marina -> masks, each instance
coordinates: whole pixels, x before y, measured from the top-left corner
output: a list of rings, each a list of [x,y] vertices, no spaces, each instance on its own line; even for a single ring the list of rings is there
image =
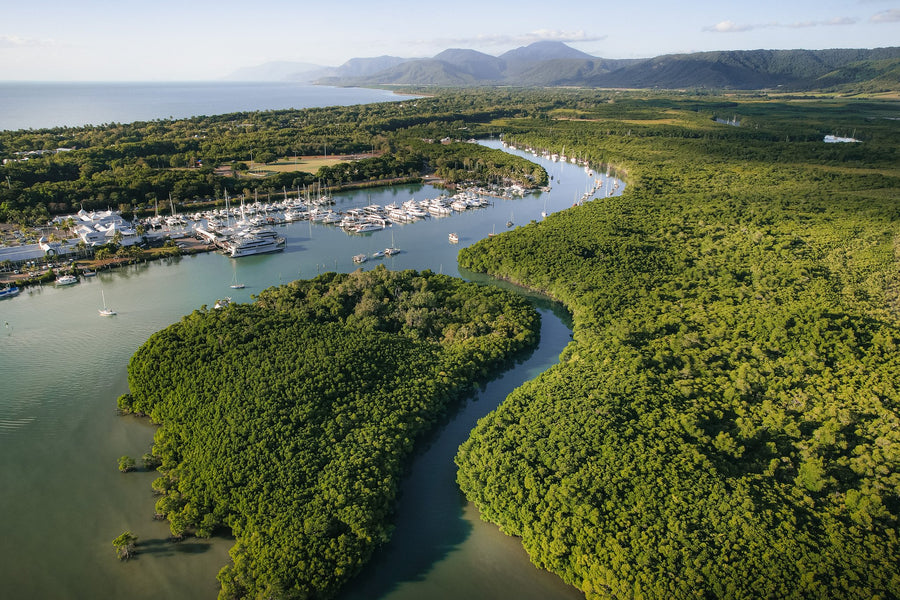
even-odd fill
[[[539,212],[529,211],[530,221],[542,220],[556,210],[568,207],[559,202],[563,185],[557,166],[552,163],[571,165],[544,150],[541,154],[532,149],[519,150],[498,141],[488,141],[481,144],[546,162],[552,185],[538,190],[527,190],[517,185],[494,185],[487,187],[467,187],[449,192],[429,184],[396,186],[372,193],[343,192],[331,195],[321,193],[311,194],[311,190],[282,190],[280,198],[248,203],[240,196],[238,206],[231,206],[226,192],[224,207],[179,214],[173,210],[170,216],[154,215],[131,224],[113,211],[87,213],[83,211],[69,217],[56,217],[57,222],[77,222],[78,238],[53,243],[53,255],[70,262],[81,251],[76,248],[103,245],[120,235],[121,245],[160,244],[167,240],[177,241],[178,248],[196,251],[205,249],[189,243],[189,238],[195,238],[217,249],[230,258],[285,252],[291,235],[279,227],[303,223],[332,226],[350,236],[367,236],[388,229],[451,217],[456,218],[478,209],[493,213],[495,208],[507,203],[513,206],[525,198],[542,198],[543,208]],[[609,175],[596,177],[592,166],[580,163],[588,177],[586,185],[582,176],[567,181],[582,182],[584,192],[575,191],[573,206],[592,200],[611,196],[619,191],[619,181]],[[37,256],[43,252],[43,244],[32,247],[0,248],[0,258],[22,255]],[[365,252],[367,258],[393,257],[400,251],[392,244]],[[56,285],[70,285],[80,281],[73,273],[58,277]],[[509,217],[505,223],[507,230],[515,226],[514,211],[510,210]],[[451,243],[459,243],[459,231],[446,232]],[[489,232],[475,237],[494,237],[497,229],[495,220]],[[410,197],[398,201],[398,191],[411,189]],[[97,271],[88,268],[81,274],[91,278]],[[21,279],[6,277],[8,282],[21,284]],[[39,276],[41,271],[29,270],[29,276]],[[425,192],[425,197],[416,198],[417,192]],[[364,261],[354,257],[354,263],[360,264]],[[547,206],[552,197],[554,206]]]

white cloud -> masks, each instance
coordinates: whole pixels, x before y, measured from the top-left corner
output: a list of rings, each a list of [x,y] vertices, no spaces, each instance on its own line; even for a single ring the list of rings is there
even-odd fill
[[[749,31],[757,29],[786,27],[784,28],[806,28],[824,26],[835,26],[850,25],[856,23],[856,19],[849,17],[836,17],[831,19],[822,21],[807,21],[784,24],[783,23],[775,22],[756,24],[748,24],[740,25],[728,20],[720,22],[715,25],[703,27],[703,31],[718,33],[736,33]]]
[[[760,27],[759,25],[738,25],[732,21],[727,20],[717,23],[716,25],[704,27],[702,30],[719,33],[731,33],[748,31]]]
[[[40,40],[11,35],[4,35],[0,34],[0,48],[42,47],[57,45],[54,42],[49,40]]]
[[[870,21],[874,23],[883,23],[900,22],[900,9],[889,9],[876,14],[871,17]]]
[[[812,21],[798,22],[784,25],[785,27],[794,28],[800,28],[824,26],[830,26],[851,25],[856,23],[856,19],[848,17],[837,17],[826,21]]]

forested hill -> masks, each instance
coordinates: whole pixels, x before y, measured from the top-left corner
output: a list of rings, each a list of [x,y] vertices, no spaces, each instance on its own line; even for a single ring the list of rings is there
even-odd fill
[[[349,75],[352,71],[339,68],[333,76],[321,78],[318,82],[335,85],[397,85],[461,86],[470,85],[564,86],[680,89],[685,88],[769,89],[805,90],[830,89],[875,91],[900,89],[892,72],[896,66],[890,62],[900,59],[900,47],[866,49],[720,51],[660,56],[646,59],[615,60],[592,57],[560,43],[542,42],[495,57],[471,50],[453,49],[447,50],[431,58],[402,60],[380,71],[363,75]]]
[[[897,264],[900,235],[900,153],[893,105],[856,102],[735,103],[733,109],[744,116],[740,127],[714,124],[697,113],[713,106],[699,99],[625,99],[612,103],[579,103],[579,108],[554,113],[563,118],[506,120],[507,138],[518,147],[548,148],[619,165],[630,182],[623,196],[595,200],[461,250],[460,265],[550,292],[573,312],[575,334],[559,365],[514,392],[495,412],[483,419],[458,454],[459,484],[487,519],[520,538],[535,564],[555,572],[592,599],[785,598],[847,599],[900,598],[900,293]],[[834,127],[859,127],[865,143],[827,144],[808,134],[825,121]]]
[[[235,536],[231,563],[220,572],[221,598],[328,598],[351,577],[391,533],[390,519],[399,483],[415,445],[427,435],[449,408],[477,384],[538,339],[539,316],[527,302],[511,293],[428,272],[391,272],[381,266],[371,271],[327,275],[263,291],[255,304],[229,306],[220,310],[199,310],[148,339],[129,363],[130,394],[120,398],[120,409],[147,414],[158,424],[152,452],[163,474],[152,485],[161,496],[155,509],[168,520],[173,534],[207,536],[227,526]]]

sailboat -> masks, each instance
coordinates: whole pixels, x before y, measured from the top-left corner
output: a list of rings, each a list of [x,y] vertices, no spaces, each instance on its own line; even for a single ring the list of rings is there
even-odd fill
[[[392,231],[391,238],[391,246],[384,250],[384,254],[388,256],[393,256],[399,253],[400,249],[395,246],[394,239],[394,235]]]
[[[243,289],[245,286],[245,284],[241,282],[238,282],[236,278],[236,269],[233,273],[232,283],[230,284],[230,288],[235,289]]]
[[[104,307],[98,310],[100,316],[113,316],[118,313],[113,309],[108,307],[105,300],[105,295],[102,289],[101,291],[101,295],[103,306]]]

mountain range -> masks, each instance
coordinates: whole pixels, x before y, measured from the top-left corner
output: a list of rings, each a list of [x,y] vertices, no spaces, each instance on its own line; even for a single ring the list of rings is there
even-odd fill
[[[900,47],[860,49],[720,51],[665,55],[643,59],[605,59],[592,56],[559,42],[544,41],[518,48],[497,56],[467,49],[448,49],[430,58],[405,58],[386,56],[353,59],[336,68],[319,67],[302,63],[271,63],[237,72],[228,78],[300,81],[336,86],[496,86],[539,87],[569,86],[607,88],[646,88],[782,89],[792,91],[832,89],[875,92],[900,90]]]

